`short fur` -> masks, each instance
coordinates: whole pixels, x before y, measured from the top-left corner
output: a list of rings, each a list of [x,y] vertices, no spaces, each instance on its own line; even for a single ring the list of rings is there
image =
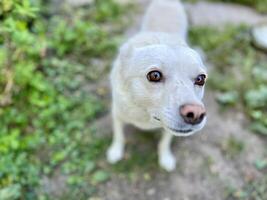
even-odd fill
[[[182,4],[176,0],[154,0],[148,9],[143,22],[142,27],[139,33],[124,44],[121,48],[118,56],[114,63],[111,75],[112,95],[112,110],[114,133],[113,142],[107,153],[107,158],[110,163],[114,163],[122,159],[124,150],[124,137],[123,128],[125,124],[131,124],[142,129],[150,129],[163,128],[163,134],[158,147],[159,163],[165,170],[170,171],[175,169],[176,162],[170,148],[172,136],[188,136],[203,128],[206,118],[199,125],[192,125],[186,124],[180,115],[179,109],[183,104],[194,103],[203,105],[202,100],[204,93],[204,88],[199,86],[194,85],[194,78],[200,74],[206,74],[206,70],[199,54],[188,46],[187,41],[187,18]],[[147,80],[147,73],[154,69],[161,71],[164,77],[164,81],[160,83],[152,83]],[[190,132],[182,131],[184,130],[191,130]]]

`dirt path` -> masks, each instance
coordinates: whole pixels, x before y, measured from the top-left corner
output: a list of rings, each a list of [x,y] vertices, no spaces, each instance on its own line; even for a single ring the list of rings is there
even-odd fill
[[[156,167],[141,172],[139,171],[120,173],[114,173],[109,181],[99,187],[99,193],[95,196],[105,200],[190,200],[215,200],[228,199],[227,195],[230,190],[240,188],[247,182],[258,178],[262,176],[261,172],[256,169],[254,164],[257,159],[263,158],[266,150],[266,145],[261,138],[246,129],[247,124],[243,114],[235,110],[223,112],[222,113],[215,100],[215,95],[213,91],[207,90],[205,100],[208,111],[208,123],[204,130],[200,133],[191,137],[185,138],[176,138],[172,147],[177,159],[177,168],[175,172],[170,173],[166,173]],[[142,9],[136,18],[137,23],[126,32],[127,37],[134,34],[139,26],[142,13],[149,1],[140,1]],[[108,116],[98,122],[99,132],[109,132],[111,127],[110,122],[110,117]],[[147,149],[146,145],[151,145],[147,151],[156,151],[155,144],[148,143],[139,144],[138,148],[142,148]],[[133,136],[131,132],[129,140],[136,140],[137,135]],[[135,174],[134,178],[128,177],[128,173]],[[152,153],[156,152],[144,152],[148,157]],[[151,165],[157,165],[157,161],[155,163]]]

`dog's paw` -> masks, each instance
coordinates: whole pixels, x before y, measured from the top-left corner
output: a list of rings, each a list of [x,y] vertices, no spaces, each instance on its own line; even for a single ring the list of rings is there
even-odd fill
[[[113,145],[108,149],[107,154],[107,159],[109,163],[113,164],[117,162],[123,158],[123,147],[122,147],[118,145]]]
[[[160,166],[164,169],[169,172],[173,171],[176,167],[176,160],[174,156],[170,153],[166,153],[161,155],[160,154],[159,162]]]

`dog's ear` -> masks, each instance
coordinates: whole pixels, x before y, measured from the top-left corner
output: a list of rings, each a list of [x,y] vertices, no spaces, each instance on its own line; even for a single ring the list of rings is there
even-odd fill
[[[126,65],[128,63],[126,63],[130,58],[132,54],[133,50],[133,48],[130,42],[128,42],[123,45],[121,47],[119,51],[119,58],[122,65]]]

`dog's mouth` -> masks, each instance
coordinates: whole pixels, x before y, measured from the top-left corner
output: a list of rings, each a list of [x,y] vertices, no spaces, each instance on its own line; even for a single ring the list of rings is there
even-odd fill
[[[161,121],[159,118],[154,116],[154,119],[158,121]]]
[[[176,133],[183,133],[184,134],[189,133],[193,131],[192,129],[176,129],[169,127],[167,127],[167,128]]]
[[[193,132],[193,129],[177,129],[169,127],[165,127],[172,131],[179,134],[179,133],[182,134],[180,133],[185,134]],[[160,118],[159,118],[155,116],[154,115],[154,119],[158,121],[161,121]]]

